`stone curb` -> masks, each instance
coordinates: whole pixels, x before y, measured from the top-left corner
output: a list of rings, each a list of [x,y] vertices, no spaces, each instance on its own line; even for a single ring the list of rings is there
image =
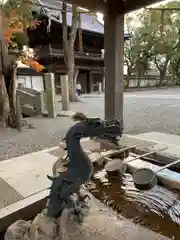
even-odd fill
[[[71,117],[76,113],[73,111],[60,111],[57,115],[57,117]]]

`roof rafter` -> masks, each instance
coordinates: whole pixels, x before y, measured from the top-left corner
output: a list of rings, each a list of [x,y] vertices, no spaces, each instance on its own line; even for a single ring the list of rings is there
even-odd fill
[[[161,1],[163,0],[67,0],[67,2],[71,4],[75,4],[81,7],[86,8],[90,10],[97,11],[104,13],[105,13],[108,11],[109,11],[115,14],[118,13],[127,13],[133,11],[151,4],[156,3]]]

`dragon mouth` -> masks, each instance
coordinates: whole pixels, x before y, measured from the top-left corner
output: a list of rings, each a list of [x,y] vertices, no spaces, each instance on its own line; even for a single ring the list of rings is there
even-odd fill
[[[110,143],[111,143],[116,146],[120,146],[119,145],[120,136],[110,133],[105,133],[107,134],[104,134],[98,137],[100,140],[104,140]]]
[[[100,139],[107,141],[107,142],[119,147],[119,142],[121,135],[122,137],[123,128],[121,126],[120,121],[119,121],[115,119],[114,120],[106,121],[105,120],[105,125],[108,127],[107,132],[106,132],[99,136]]]

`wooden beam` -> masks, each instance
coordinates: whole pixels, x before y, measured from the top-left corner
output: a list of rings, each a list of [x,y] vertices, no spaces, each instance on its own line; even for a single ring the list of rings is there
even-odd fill
[[[75,4],[83,8],[97,12],[105,12],[106,10],[106,6],[104,2],[102,1],[104,0],[91,0],[87,1],[87,0],[86,1],[82,0],[67,0],[67,2],[71,4]]]
[[[127,13],[136,10],[140,8],[145,7],[148,5],[162,1],[163,0],[156,1],[158,0],[85,0],[87,1],[81,0],[67,0],[68,3],[72,4],[76,4],[81,7],[91,10],[95,12],[100,12],[104,13],[108,12],[115,13]]]
[[[123,13],[124,11],[124,1],[122,0],[91,0],[87,1],[79,0],[66,0],[71,4],[75,4],[79,6],[95,12],[99,12],[106,13],[106,12],[113,13]]]

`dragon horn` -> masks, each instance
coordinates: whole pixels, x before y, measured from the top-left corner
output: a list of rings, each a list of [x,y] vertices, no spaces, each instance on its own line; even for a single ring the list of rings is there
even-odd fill
[[[51,181],[53,181],[55,178],[51,176],[47,175],[47,178]]]

